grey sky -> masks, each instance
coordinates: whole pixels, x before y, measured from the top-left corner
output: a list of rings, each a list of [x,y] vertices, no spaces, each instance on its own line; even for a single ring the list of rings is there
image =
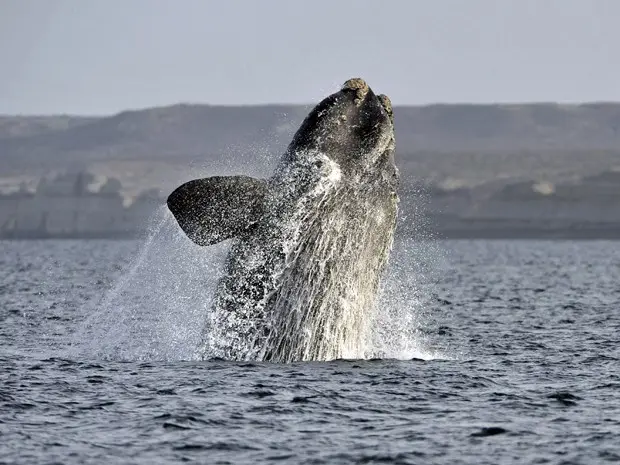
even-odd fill
[[[0,0],[0,113],[55,113],[102,114],[127,109],[186,102],[225,104],[316,101],[351,76],[363,76],[375,90],[388,94],[396,104],[422,104],[434,102],[491,102],[620,100],[620,0],[311,0]]]

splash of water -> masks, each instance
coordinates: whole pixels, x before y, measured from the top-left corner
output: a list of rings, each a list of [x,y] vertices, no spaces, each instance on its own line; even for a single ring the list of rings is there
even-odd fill
[[[146,238],[127,268],[108,293],[89,310],[89,314],[72,339],[71,355],[95,358],[126,360],[196,360],[196,352],[205,318],[209,310],[214,287],[218,279],[227,244],[206,248],[196,246],[183,236],[166,207],[162,207],[156,213]]]
[[[428,338],[421,330],[432,316],[428,313],[432,305],[437,271],[437,262],[443,253],[437,243],[421,235],[421,237],[400,237],[396,239],[390,263],[383,281],[373,323],[372,342],[366,358],[389,358],[405,360],[414,359],[429,360],[454,358],[443,351],[432,347]]]
[[[138,360],[195,360],[203,356],[220,355],[216,353],[199,354],[205,324],[210,332],[209,337],[215,340],[225,337],[214,323],[216,317],[213,302],[216,287],[222,273],[224,260],[230,244],[224,243],[210,247],[196,246],[184,236],[172,218],[166,207],[162,207],[155,216],[146,238],[131,263],[113,287],[91,311],[74,338],[71,350],[72,355],[103,359]],[[337,353],[327,354],[321,358],[372,358],[423,359],[446,358],[443,354],[429,350],[418,329],[425,317],[424,312],[431,294],[432,281],[423,268],[431,266],[437,251],[432,243],[406,239],[396,241],[390,265],[384,278],[378,301],[364,328],[352,328],[361,332],[356,344]],[[327,323],[323,337],[330,337],[329,331],[338,332],[334,322]],[[306,289],[296,289],[304,295],[313,290],[309,283]],[[322,311],[324,315],[330,315],[327,305]],[[298,313],[305,309],[300,307],[295,309]],[[296,331],[290,326],[286,331]]]

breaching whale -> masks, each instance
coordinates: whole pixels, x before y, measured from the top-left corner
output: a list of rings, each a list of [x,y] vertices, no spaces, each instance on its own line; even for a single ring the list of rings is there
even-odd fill
[[[385,95],[375,95],[363,79],[355,78],[345,82],[340,91],[325,98],[306,117],[282,157],[271,178],[263,180],[245,176],[218,176],[190,181],[180,186],[168,197],[167,204],[185,234],[195,243],[206,246],[228,239],[233,239],[214,298],[213,309],[205,325],[200,351],[203,357],[283,362],[364,357],[368,345],[375,300],[381,275],[391,250],[397,215],[399,174],[394,162],[394,129],[391,102]]]

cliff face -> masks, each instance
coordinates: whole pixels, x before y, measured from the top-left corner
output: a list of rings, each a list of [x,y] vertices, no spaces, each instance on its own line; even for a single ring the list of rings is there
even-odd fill
[[[436,186],[430,186],[426,189],[428,202],[426,212],[430,214],[432,228],[442,237],[484,238],[593,238],[620,239],[620,171],[607,171],[596,175],[582,177],[563,183],[538,182],[533,180],[485,184],[473,187],[447,189]],[[404,196],[402,208],[406,211],[413,211],[419,199],[414,196]],[[405,223],[400,226],[406,232],[414,231],[414,225]]]
[[[127,209],[124,205],[124,200],[120,193],[121,184],[110,178],[100,189],[93,191],[88,189],[88,184],[95,178],[87,172],[79,172],[74,174],[65,174],[50,180],[42,179],[34,193],[23,190],[7,195],[0,195],[0,238],[97,237],[129,237],[143,230],[149,217],[153,214],[154,209],[163,202],[155,196],[140,196]]]
[[[404,183],[401,192],[401,218],[398,229],[400,234],[423,235],[431,232],[440,237],[591,237],[620,239],[620,172],[611,171],[585,177],[566,184],[558,184],[524,181],[497,186],[491,185],[452,188]],[[40,180],[36,192],[21,191],[6,195],[0,195],[0,238],[120,238],[136,236],[144,231],[157,208],[165,203],[157,190],[146,191],[134,199],[129,206],[125,206],[120,181],[109,179],[97,189],[92,189],[93,176],[84,172]]]

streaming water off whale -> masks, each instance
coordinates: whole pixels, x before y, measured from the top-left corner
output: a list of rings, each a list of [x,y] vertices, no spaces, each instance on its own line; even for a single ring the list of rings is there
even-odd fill
[[[148,238],[139,248],[136,255],[101,301],[95,303],[96,309],[84,320],[73,338],[70,354],[74,357],[91,357],[120,360],[197,360],[203,358],[202,333],[206,324],[218,318],[212,305],[217,281],[221,278],[224,259],[229,247],[226,243],[213,247],[198,247],[187,239],[164,207],[155,220]],[[411,259],[401,266],[392,268],[385,280],[378,307],[382,311],[366,315],[371,322],[372,334],[367,347],[351,358],[374,358],[378,357],[399,358],[430,358],[432,354],[421,352],[416,334],[416,321],[428,293],[425,289],[431,282],[427,270],[438,255],[432,242],[422,246],[418,245],[411,251],[403,250]],[[210,339],[217,340],[220,336],[210,323]],[[404,282],[408,282],[406,289],[395,289]],[[406,281],[397,278],[396,274],[409,276]],[[213,355],[206,354],[207,359],[220,354],[214,350]]]
[[[218,276],[226,245],[206,251],[173,234],[162,216],[151,241],[0,241],[0,462],[8,463],[168,463],[181,460],[202,463],[247,463],[279,461],[290,463],[600,463],[620,460],[620,347],[620,248],[615,242],[449,241],[434,243],[399,239],[394,246],[382,301],[375,348],[382,359],[283,364],[237,363],[218,360],[196,361],[194,351],[209,303],[209,289]]]

